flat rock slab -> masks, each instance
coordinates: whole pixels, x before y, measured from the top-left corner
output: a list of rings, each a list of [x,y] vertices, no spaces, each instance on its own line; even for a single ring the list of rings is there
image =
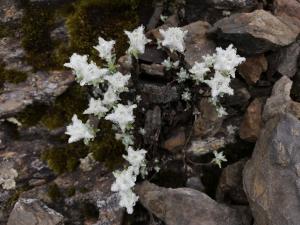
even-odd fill
[[[234,225],[243,225],[244,223],[238,211],[225,205],[216,202],[205,194],[196,190],[188,188],[176,188],[178,189],[165,188],[157,186],[148,182],[144,182],[139,186],[137,188],[137,192],[140,197],[141,203],[151,212],[161,219],[168,225]]]
[[[250,13],[238,13],[226,18],[224,18],[216,22],[213,27],[209,32],[211,35],[215,36],[215,38],[224,42],[232,43],[238,48],[240,52],[249,55],[251,55],[263,53],[267,51],[276,49],[276,48],[288,45],[295,41],[300,31],[293,27],[289,26],[288,21],[282,21],[282,18],[278,18],[267,11],[263,10],[257,10]]]
[[[12,116],[26,108],[26,106],[30,105],[34,103],[39,103],[48,104],[52,102],[55,98],[65,92],[70,85],[74,82],[74,77],[71,72],[66,72],[54,71],[49,73],[41,73],[34,74],[29,77],[26,82],[15,84],[7,85],[4,90],[0,97],[0,118]]]
[[[36,199],[22,199],[21,197],[15,205],[10,215],[7,225],[34,225],[32,224],[41,225],[62,225],[63,223],[63,216],[40,201]]]

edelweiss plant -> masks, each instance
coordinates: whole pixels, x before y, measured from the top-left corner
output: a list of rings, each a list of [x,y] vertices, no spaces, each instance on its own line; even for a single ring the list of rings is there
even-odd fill
[[[138,175],[147,176],[146,161],[146,149],[134,149],[134,137],[133,130],[135,121],[134,110],[138,107],[138,103],[141,99],[140,95],[135,97],[136,103],[129,102],[126,104],[122,104],[120,94],[129,91],[128,85],[131,78],[131,74],[123,74],[117,70],[116,57],[114,49],[115,41],[113,40],[107,41],[99,36],[98,45],[94,47],[99,52],[99,57],[107,63],[103,68],[98,67],[94,62],[89,60],[87,55],[79,55],[75,53],[70,57],[70,62],[63,65],[72,69],[76,77],[77,82],[81,85],[88,85],[92,87],[94,91],[94,96],[90,98],[88,108],[82,113],[94,115],[99,119],[111,121],[116,132],[116,139],[122,141],[128,154],[122,156],[128,162],[128,166],[122,170],[118,170],[113,173],[116,179],[111,188],[112,191],[118,192],[120,199],[120,206],[125,207],[129,214],[133,212],[133,208],[139,197],[133,191]],[[177,76],[178,83],[185,85],[186,81],[191,80],[196,85],[205,85],[210,88],[211,100],[216,106],[220,116],[225,115],[225,109],[219,104],[219,98],[226,94],[233,95],[233,89],[229,86],[231,79],[235,77],[235,68],[246,59],[237,55],[236,51],[231,44],[227,49],[217,48],[215,54],[203,57],[202,62],[196,62],[191,69],[183,67],[179,68],[180,60],[173,62],[170,57],[163,61],[162,63],[167,71],[174,71]],[[106,132],[94,128],[89,120],[84,123],[75,114],[72,119],[72,123],[67,127],[66,134],[69,135],[69,143],[83,140],[86,145],[95,138],[97,132]],[[172,53],[182,54],[185,50],[185,45],[184,40],[188,32],[178,27],[174,27],[164,30],[160,29],[159,31],[163,39],[158,41],[158,47],[167,48]],[[144,27],[140,26],[131,32],[125,31],[129,41],[129,47],[126,53],[133,57],[132,61],[145,52],[145,45],[152,40],[147,39],[144,33]],[[95,165],[95,161],[91,153],[86,157],[81,160],[81,168],[86,171],[90,170],[91,166]],[[182,98],[189,106],[194,94],[186,85],[181,95]],[[215,158],[212,162],[220,166],[222,161],[226,161],[225,157],[222,152],[218,153],[214,152]],[[145,130],[139,129],[139,134],[145,134]],[[154,169],[159,172],[159,167],[155,165]],[[153,161],[157,164],[157,158]]]

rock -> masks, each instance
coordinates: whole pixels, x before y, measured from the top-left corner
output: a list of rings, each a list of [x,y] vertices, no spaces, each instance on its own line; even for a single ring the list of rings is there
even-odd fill
[[[151,76],[162,77],[160,78],[164,77],[164,66],[161,64],[149,64],[151,65],[145,64],[141,64],[141,68],[142,72],[146,73],[146,74]]]
[[[276,82],[273,88],[271,97],[268,99],[265,105],[263,113],[263,121],[266,121],[271,118],[274,117],[279,114],[288,112],[289,113],[300,119],[300,103],[292,100],[290,96],[291,94],[292,81],[287,77],[283,76],[281,79]]]
[[[156,143],[158,140],[160,131],[161,131],[162,122],[161,115],[161,110],[159,106],[155,106],[153,110],[150,110],[150,109],[146,112],[146,116],[144,128],[145,129],[144,142],[149,144],[153,143]]]
[[[229,95],[224,98],[224,106],[225,104],[228,109],[229,107],[232,109],[239,111],[244,111],[248,105],[250,100],[251,96],[248,90],[248,86],[243,82],[240,80],[236,78],[231,81],[230,86],[234,91],[234,95]]]
[[[221,202],[225,202],[237,204],[248,204],[247,198],[243,189],[243,179],[242,175],[245,163],[246,163],[247,159],[243,159],[233,164],[227,166],[227,167],[223,169],[219,182],[217,189],[216,196],[217,201]]]
[[[21,197],[15,205],[9,217],[9,219],[7,225],[30,225],[34,224],[43,225],[62,225],[64,217],[59,213],[52,209],[47,206],[40,201],[36,199],[22,199]]]
[[[189,188],[176,188],[178,189],[165,188],[157,186],[148,182],[144,182],[136,188],[138,194],[141,202],[148,210],[166,223],[166,225],[208,225],[206,224],[215,225],[242,225],[244,224],[241,219],[241,215],[238,214],[236,210],[224,205],[219,204],[203,193]]]
[[[198,177],[191,177],[187,179],[186,186],[188,188],[194,189],[199,191],[204,192],[205,190],[205,188],[200,178]]]
[[[118,60],[118,64],[121,66],[118,68],[121,73],[126,74],[130,73],[133,68],[131,57],[127,55],[123,55],[125,56],[121,56]]]
[[[0,118],[12,116],[26,108],[26,106],[36,103],[50,104],[55,98],[65,92],[70,85],[74,82],[74,77],[71,72],[52,71],[49,74],[40,72],[33,74],[28,78],[26,82],[21,83],[17,84],[13,84],[6,86],[3,92],[0,96]]]
[[[268,57],[270,64],[270,69],[268,72],[268,77],[269,77],[273,76],[275,72],[277,72],[284,76],[290,77],[291,78],[296,74],[297,70],[297,61],[300,54],[300,41],[297,41],[290,45],[280,49],[279,51],[272,54]]]
[[[67,43],[69,38],[69,36],[67,28],[65,24],[64,23],[62,24],[54,29],[54,30],[51,31],[50,36],[52,40],[53,41],[58,42],[56,41],[63,42]]]
[[[299,177],[300,153],[298,150],[300,147],[300,123],[298,119],[289,113],[282,113],[272,118],[268,119],[261,133],[254,150],[252,157],[245,166],[243,175],[244,189],[248,198],[255,221],[255,225],[264,225],[268,224],[277,225],[294,225],[299,223],[300,218]]]
[[[3,62],[5,66],[5,69],[11,70],[15,70],[23,72],[28,72],[32,70],[32,66],[29,65],[26,61],[26,53],[24,49],[23,49],[19,40],[12,38],[5,37],[5,38],[0,39],[0,56],[1,62]]]
[[[261,55],[250,57],[248,57],[245,62],[241,64],[238,68],[238,70],[239,74],[243,77],[248,84],[251,85],[255,84],[260,78],[262,73],[266,71],[268,67],[268,61],[264,56],[263,54]]]
[[[177,130],[172,132],[168,138],[163,142],[162,146],[163,148],[169,150],[167,151],[175,152],[181,148],[182,147],[183,147],[186,141],[186,137],[185,132],[183,127]]]
[[[172,86],[153,83],[141,83],[140,85],[141,93],[143,101],[147,103],[148,104],[155,103],[153,104],[158,104],[163,103],[163,104],[179,100],[179,95],[176,86]]]
[[[222,118],[218,116],[215,105],[211,103],[209,99],[205,98],[202,98],[199,103],[198,109],[199,113],[195,120],[193,128],[194,134],[194,135],[198,137],[213,136],[220,128],[222,124]]]
[[[295,41],[299,32],[298,32],[283,22],[278,18],[270,13],[264,10],[255,10],[254,12],[248,13],[238,13],[226,18],[224,18],[216,22],[213,27],[209,32],[213,36],[218,40],[222,40],[223,42],[232,43],[237,47],[240,52],[249,55],[260,54],[270,50],[274,50],[280,47],[287,46]]]
[[[274,3],[274,11],[275,15],[281,16],[279,15],[285,15],[296,18],[300,20],[300,5],[299,1],[295,0],[275,0]]]
[[[209,23],[203,21],[199,21],[192,23],[181,28],[188,31],[185,41],[186,47],[186,51],[184,52],[185,60],[188,65],[188,66],[192,67],[196,61],[198,62],[202,62],[202,56],[204,56],[208,54],[213,54],[215,51],[216,46],[214,42],[208,39],[207,40],[206,34],[207,30],[211,27]]]
[[[261,99],[257,98],[252,101],[248,107],[241,124],[239,134],[241,139],[251,142],[255,142],[257,139],[259,135],[261,128],[262,124],[262,120],[263,100]]]
[[[247,9],[247,8],[251,9],[256,7],[258,3],[256,0],[206,0],[207,4],[216,8],[225,10],[236,9],[240,8],[241,9]]]
[[[143,63],[149,64],[153,63],[157,64],[161,64],[167,57],[166,53],[161,50],[162,49],[157,49],[157,47],[156,46],[152,46],[148,45],[150,46],[146,46],[145,51],[145,53],[139,56],[139,61],[141,61]]]
[[[186,151],[192,155],[198,156],[208,154],[206,153],[212,152],[224,147],[227,143],[224,137],[209,137],[204,139],[202,138],[195,138],[191,140],[191,144]]]

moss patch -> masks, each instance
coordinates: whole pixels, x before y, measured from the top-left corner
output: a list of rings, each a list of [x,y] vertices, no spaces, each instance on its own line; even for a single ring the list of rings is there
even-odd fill
[[[106,39],[112,39],[117,40],[116,49],[118,50],[117,55],[119,55],[125,51],[127,47],[127,39],[124,34],[124,30],[132,30],[137,26],[139,21],[136,10],[139,0],[80,0],[74,6],[74,13],[67,19],[67,24],[71,37],[71,45],[74,51],[84,54],[91,54],[93,51],[95,56],[96,55],[93,48],[97,43],[98,36],[100,36]]]
[[[22,40],[22,45],[27,53],[28,62],[38,69],[47,68],[51,67],[51,61],[49,62],[51,51],[53,47],[53,44],[51,40],[50,35],[51,28],[53,24],[53,10],[40,4],[31,3],[27,3],[25,7],[25,12],[24,16],[22,20],[22,31],[23,35]]]
[[[60,190],[58,186],[56,186],[58,185],[54,183],[52,184],[51,184],[48,186],[47,193],[50,198],[53,202],[55,202],[59,201],[62,197],[61,191]]]
[[[25,81],[27,79],[27,75],[26,73],[14,70],[7,70],[5,69],[3,64],[0,64],[0,87],[2,87],[4,83],[4,82],[13,83],[19,83]]]

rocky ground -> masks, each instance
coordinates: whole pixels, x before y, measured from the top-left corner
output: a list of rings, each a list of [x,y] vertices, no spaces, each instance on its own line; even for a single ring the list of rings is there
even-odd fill
[[[126,3],[120,6],[114,0],[110,3],[100,0],[77,4],[73,1],[53,0],[0,0],[0,185],[0,225],[57,225],[61,224],[88,225],[138,225],[298,225],[300,220],[300,6],[299,0],[224,0],[146,1],[133,8]],[[88,148],[79,144],[68,146],[64,131],[73,114],[86,108],[88,92],[75,84],[73,74],[61,66],[74,51],[94,55],[91,48],[100,34],[121,41],[120,49],[126,49],[126,41],[116,34],[119,30],[135,28],[140,22],[146,25],[148,38],[158,37],[158,27],[180,26],[189,32],[186,40],[185,63],[190,67],[204,55],[213,53],[217,46],[227,47],[231,42],[247,60],[237,69],[236,78],[231,82],[235,95],[221,99],[229,115],[219,118],[213,106],[204,95],[195,101],[198,111],[196,117],[180,99],[180,85],[173,81],[175,75],[164,70],[161,64],[167,54],[153,46],[148,46],[135,68],[129,68],[125,56],[119,59],[122,71],[135,70],[138,75],[135,81],[136,87],[142,94],[142,111],[138,112],[137,126],[145,128],[145,137],[140,137],[152,158],[159,158],[161,170],[157,173],[151,173],[147,180],[139,182],[135,190],[141,198],[132,216],[119,207],[117,195],[109,190],[114,179],[111,170],[121,165],[122,150],[112,139],[111,130]],[[92,151],[99,162],[92,170],[84,172],[78,167],[80,158],[84,157]],[[228,160],[221,169],[209,163],[213,157],[212,151],[222,149]],[[102,4],[107,4],[104,9],[122,7],[122,13],[114,14],[114,10],[104,10]],[[5,188],[3,179],[7,179],[5,185],[17,185],[14,189]],[[168,16],[164,23],[159,19],[162,14]],[[109,23],[116,24],[112,32]]]

